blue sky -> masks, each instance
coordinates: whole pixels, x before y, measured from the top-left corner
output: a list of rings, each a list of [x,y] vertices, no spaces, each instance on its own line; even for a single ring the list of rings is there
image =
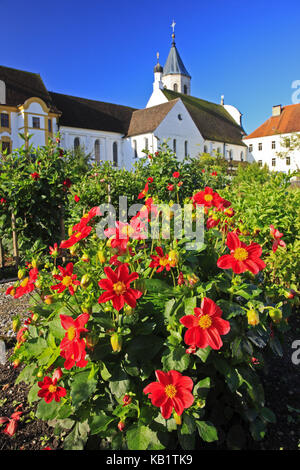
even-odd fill
[[[144,107],[152,91],[153,70],[156,60],[156,52],[160,51],[161,61],[164,66],[171,44],[171,23],[174,17],[176,24],[176,44],[185,65],[192,77],[192,95],[219,103],[221,94],[225,94],[225,103],[237,106],[242,113],[245,130],[249,133],[270,116],[272,104],[291,104],[292,82],[300,79],[299,26],[300,2],[295,0],[251,0],[251,2],[230,0],[179,0],[129,0],[125,1],[115,0],[53,0],[46,2],[34,0],[0,0],[1,34],[0,64],[40,73],[48,90],[136,107]]]

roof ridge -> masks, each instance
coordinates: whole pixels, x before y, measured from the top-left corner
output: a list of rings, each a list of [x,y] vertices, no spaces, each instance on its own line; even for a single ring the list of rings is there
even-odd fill
[[[112,103],[110,102],[97,100],[89,98],[82,97],[73,95],[68,95],[68,94],[51,91],[49,89],[49,93],[67,97],[70,98],[79,99],[88,101],[96,103],[101,103],[106,104],[123,107],[128,109],[139,110],[139,108],[134,108],[130,106],[120,104],[116,103]]]

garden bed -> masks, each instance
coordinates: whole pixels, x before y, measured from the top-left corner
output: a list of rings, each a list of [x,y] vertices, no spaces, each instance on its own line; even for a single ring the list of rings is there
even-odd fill
[[[265,367],[258,372],[265,388],[266,400],[266,405],[276,413],[277,423],[269,426],[264,440],[256,442],[249,440],[248,450],[298,450],[300,442],[299,429],[300,414],[298,397],[300,386],[299,366],[293,364],[291,360],[293,341],[300,338],[300,320],[296,312],[291,317],[291,328],[287,334],[285,343],[283,347],[283,357],[281,358],[270,353],[266,355]],[[24,417],[20,421],[16,435],[12,438],[0,432],[0,450],[38,450],[48,446],[56,450],[62,449],[62,443],[58,437],[54,435],[53,428],[49,426],[42,420],[32,419],[30,413],[31,409],[27,401],[27,395],[30,388],[23,383],[16,385],[14,383],[21,369],[14,369],[12,364],[8,360],[5,365],[0,365],[0,416],[10,416],[18,405],[23,404]],[[19,301],[6,297],[3,291],[9,285],[1,287],[0,297],[1,319],[5,326],[5,330],[0,325],[0,336],[5,340],[7,348],[7,358],[12,353],[15,342],[14,334],[11,329],[12,316],[18,312],[23,318],[27,318],[28,299],[22,297]],[[217,449],[222,449],[223,446],[213,445]],[[207,448],[211,449],[212,444],[206,444]],[[6,336],[8,331],[11,336]]]

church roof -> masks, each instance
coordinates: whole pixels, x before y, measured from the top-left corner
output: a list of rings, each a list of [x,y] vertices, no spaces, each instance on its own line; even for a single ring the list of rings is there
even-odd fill
[[[245,146],[245,144],[242,140],[243,136],[246,134],[243,128],[237,124],[235,120],[231,116],[222,105],[217,104],[194,97],[176,92],[164,88],[163,92],[168,100],[173,100],[177,98],[180,98],[187,109],[194,122],[204,139],[214,141]]]
[[[281,108],[281,113],[277,116],[272,116],[268,119],[260,126],[250,134],[243,139],[248,139],[269,136],[277,134],[283,134],[296,132],[300,132],[300,104],[291,104],[293,105],[288,105]]]
[[[51,92],[50,93],[52,100],[62,113],[61,117],[59,119],[59,125],[63,126],[113,132],[124,134],[127,133],[132,115],[135,110],[135,108],[104,102],[97,101],[88,99]]]
[[[137,110],[133,112],[132,117],[128,131],[127,136],[131,136],[149,133],[154,131],[169,112],[173,107],[178,100],[179,99],[174,99],[162,104],[143,109]]]
[[[6,93],[6,104],[9,106],[15,106],[22,105],[28,98],[37,97],[43,100],[50,109],[57,111],[54,107],[50,96],[45,86],[41,77],[38,73],[34,73],[15,69],[3,66],[0,66],[0,80],[5,81]]]
[[[175,44],[173,41],[167,60],[163,69],[163,75],[176,74],[181,74],[191,78],[183,63]]]

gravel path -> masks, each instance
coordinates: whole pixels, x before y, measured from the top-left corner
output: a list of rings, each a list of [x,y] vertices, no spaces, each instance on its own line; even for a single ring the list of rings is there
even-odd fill
[[[0,336],[11,337],[16,336],[12,329],[12,319],[17,313],[20,317],[22,323],[29,315],[28,311],[29,305],[29,295],[25,295],[19,299],[15,299],[9,295],[4,295],[8,287],[15,283],[11,282],[9,283],[1,284],[0,287]]]

